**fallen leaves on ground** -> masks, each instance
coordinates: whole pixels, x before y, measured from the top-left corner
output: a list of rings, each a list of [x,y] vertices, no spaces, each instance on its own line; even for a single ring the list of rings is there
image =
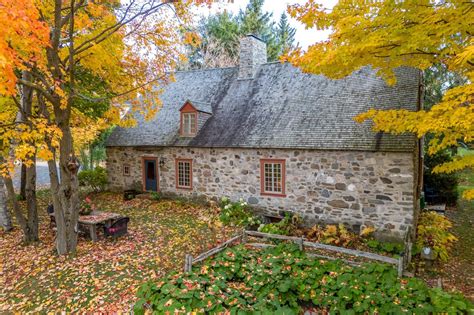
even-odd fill
[[[453,222],[453,227],[452,232],[459,239],[454,245],[447,263],[440,263],[430,267],[423,268],[419,266],[417,272],[417,276],[422,278],[430,285],[434,287],[439,285],[440,281],[443,288],[448,291],[456,290],[461,292],[469,299],[474,302],[474,235],[473,231],[474,225],[474,203],[466,200],[459,200],[457,208],[449,207],[446,212],[446,216]]]
[[[220,242],[231,237],[235,231],[221,226],[217,221],[216,209],[177,201],[157,201],[138,199],[123,201],[121,194],[105,193],[91,197],[99,210],[119,213],[130,217],[129,234],[116,240],[100,238],[96,244],[80,236],[77,252],[74,256],[58,257],[54,245],[54,233],[49,227],[49,219],[46,213],[47,200],[40,204],[40,244],[24,246],[21,240],[21,231],[17,229],[10,233],[0,232],[0,312],[10,311],[23,312],[92,311],[105,312],[126,312],[130,310],[135,300],[135,292],[143,282],[163,276],[166,272],[183,268],[185,253],[196,255],[215,246]]]

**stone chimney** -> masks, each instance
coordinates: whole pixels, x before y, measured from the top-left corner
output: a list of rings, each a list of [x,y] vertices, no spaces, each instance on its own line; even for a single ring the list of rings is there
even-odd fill
[[[254,78],[259,66],[267,62],[267,48],[266,43],[255,35],[250,34],[240,39],[240,53],[239,74],[238,78],[241,80],[250,79]]]

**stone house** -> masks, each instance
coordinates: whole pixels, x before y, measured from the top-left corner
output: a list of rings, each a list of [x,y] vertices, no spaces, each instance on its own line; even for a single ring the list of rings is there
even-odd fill
[[[220,198],[226,196],[234,200],[243,199],[269,216],[280,216],[286,211],[296,212],[302,216],[307,224],[343,222],[356,230],[369,225],[394,236],[401,236],[415,221],[419,203],[421,176],[420,142],[412,135],[392,135],[372,132],[370,123],[359,124],[353,121],[354,116],[371,108],[419,110],[421,103],[421,73],[412,68],[399,68],[396,72],[398,83],[390,87],[369,68],[364,68],[341,80],[332,80],[323,76],[307,74],[287,63],[266,63],[266,45],[252,34],[241,40],[240,65],[236,67],[175,72],[176,81],[166,86],[161,98],[163,105],[153,120],[145,121],[139,117],[137,128],[116,128],[107,141],[107,165],[110,189],[115,190],[130,189],[137,186],[143,189],[188,197]]]

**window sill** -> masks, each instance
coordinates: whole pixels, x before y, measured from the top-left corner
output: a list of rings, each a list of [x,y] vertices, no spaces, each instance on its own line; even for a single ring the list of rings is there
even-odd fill
[[[192,187],[188,187],[176,186],[177,189],[188,190],[192,190],[193,188]]]
[[[286,197],[287,195],[283,193],[275,193],[265,192],[261,192],[262,197],[263,196],[274,197]]]

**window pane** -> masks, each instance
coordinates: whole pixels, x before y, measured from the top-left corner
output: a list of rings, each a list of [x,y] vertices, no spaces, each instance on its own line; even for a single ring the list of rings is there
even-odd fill
[[[195,134],[197,130],[196,128],[196,124],[195,113],[183,113],[183,123],[182,121],[183,134],[187,135],[191,135]]]
[[[183,187],[191,187],[191,163],[186,161],[179,161],[178,164],[178,175],[177,173],[178,179],[178,186]]]
[[[283,193],[283,180],[282,167],[283,169],[282,163],[264,163],[263,177],[264,191],[268,192]]]

